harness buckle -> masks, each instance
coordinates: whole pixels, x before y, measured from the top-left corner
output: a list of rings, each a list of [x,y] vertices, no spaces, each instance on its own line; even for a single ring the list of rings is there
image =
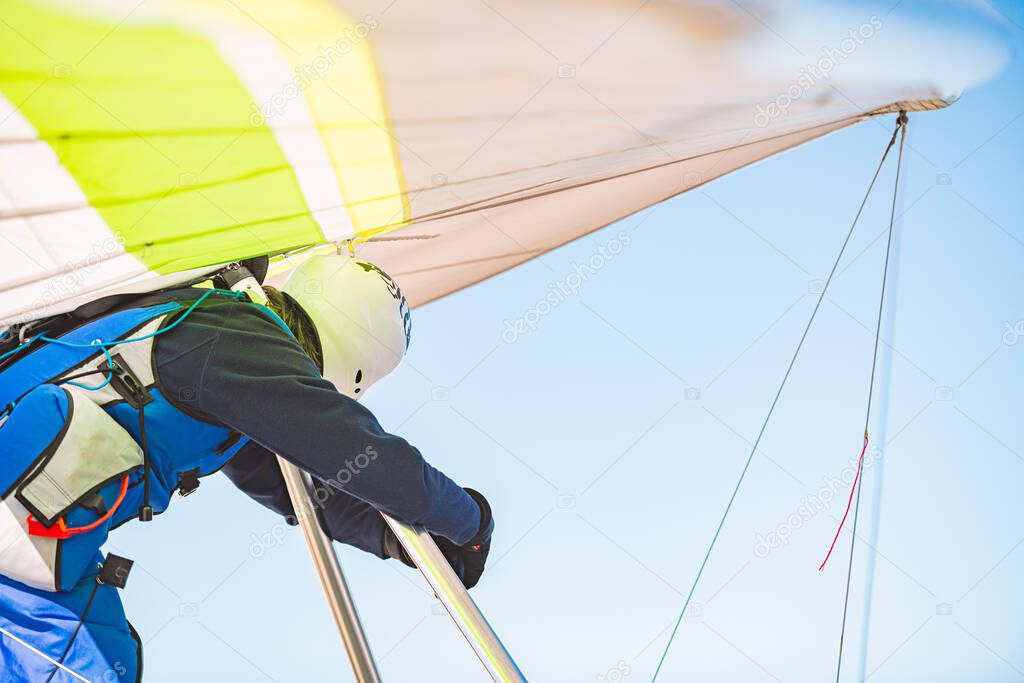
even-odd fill
[[[116,353],[111,355],[109,360],[110,380],[110,386],[135,409],[139,409],[154,400],[148,393],[144,384],[135,374],[121,355]]]

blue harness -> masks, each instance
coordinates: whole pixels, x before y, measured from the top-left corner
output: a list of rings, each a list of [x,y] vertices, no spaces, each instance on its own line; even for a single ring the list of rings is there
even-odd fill
[[[197,488],[200,478],[218,471],[248,439],[190,413],[185,405],[191,397],[169,397],[163,389],[153,359],[153,340],[178,324],[208,298],[249,300],[236,292],[210,289],[195,299],[196,290],[185,290],[155,303],[114,311],[51,338],[43,331],[0,357],[8,363],[0,373],[0,422],[0,669],[33,681],[136,681],[141,675],[141,648],[124,615],[115,586],[123,587],[123,580],[104,576],[104,557],[99,551],[111,529],[137,517],[147,520],[167,509],[174,491],[186,496]]]

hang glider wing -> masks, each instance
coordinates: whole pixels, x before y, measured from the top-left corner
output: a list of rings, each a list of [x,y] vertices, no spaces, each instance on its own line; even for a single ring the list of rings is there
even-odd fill
[[[112,292],[150,290],[189,279],[225,262],[348,240],[400,279],[414,306],[458,290],[638,210],[753,162],[884,112],[943,108],[956,88],[944,84],[946,66],[899,70],[891,59],[896,46],[909,65],[934,52],[939,35],[913,34],[895,19],[864,16],[846,24],[821,9],[800,23],[769,5],[714,4],[700,0],[437,0],[430,2],[211,0],[0,0],[0,322],[35,319]]]

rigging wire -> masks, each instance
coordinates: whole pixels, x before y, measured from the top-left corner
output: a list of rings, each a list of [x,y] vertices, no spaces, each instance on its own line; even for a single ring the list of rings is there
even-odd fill
[[[843,243],[839,251],[782,379],[723,513],[704,557],[695,576],[682,608],[675,622],[650,683],[655,683],[662,669],[686,612],[716,544],[761,441],[780,397],[828,290],[886,160],[895,143],[897,135],[905,123],[905,115],[901,113],[892,136],[887,145]]]
[[[867,441],[868,425],[870,420],[878,358],[878,353],[891,253],[904,144],[906,136],[907,116],[905,112],[900,112],[897,124],[897,130],[900,134],[900,143],[898,152],[895,181],[880,295],[868,395],[865,413],[865,444]],[[847,619],[860,500],[863,486],[857,487],[855,478],[856,495],[851,532],[850,549],[845,587],[844,602],[835,680],[839,683],[842,669],[842,660]],[[858,468],[858,476],[863,460],[863,453]]]
[[[32,645],[4,628],[0,625],[0,635],[8,638],[14,642],[24,647],[64,672],[68,674],[78,681],[85,683],[93,683],[72,669],[50,656],[36,648]]]
[[[880,351],[878,374],[878,393],[873,411],[876,415],[873,428],[874,439],[881,445],[887,443],[890,417],[889,410],[894,391],[892,384],[893,347],[899,314],[898,290],[900,279],[902,240],[901,215],[906,199],[911,170],[909,166],[902,169],[900,181],[904,189],[900,192],[891,250],[892,265],[888,278],[887,304],[883,324],[883,333],[888,335],[888,348]],[[875,589],[875,572],[878,561],[878,554],[870,551],[863,559],[861,594],[858,599],[862,613],[859,617],[859,633],[855,680],[859,683],[865,683],[867,674],[867,660],[870,641],[872,612]],[[871,496],[865,503],[866,522],[870,522],[870,530],[859,532],[869,548],[878,548],[882,513],[886,463],[881,457],[873,464],[870,479],[872,488],[866,489]],[[910,132],[908,123],[907,130],[907,145],[909,149]],[[868,487],[868,479],[862,484]]]

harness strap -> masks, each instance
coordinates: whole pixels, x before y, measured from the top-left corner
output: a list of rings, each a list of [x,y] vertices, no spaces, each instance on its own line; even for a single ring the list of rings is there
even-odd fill
[[[151,502],[151,476],[152,464],[150,458],[146,433],[145,410],[145,404],[138,409],[139,420],[140,446],[142,450],[144,471],[143,478],[143,494],[142,505],[139,511],[139,521],[146,522],[152,521],[154,514]]]
[[[104,300],[91,307],[84,307],[68,318],[86,319],[75,328],[57,333],[47,329],[27,339],[17,335],[15,348],[5,348],[12,343],[11,334],[1,340],[6,344],[0,351],[0,372],[11,372],[16,364],[20,369],[19,380],[10,383],[11,398],[18,397],[49,375],[44,367],[55,356],[46,346],[59,347],[73,358],[68,363],[83,362],[100,352],[107,362],[99,368],[85,371],[64,379],[68,383],[90,391],[98,391],[108,387],[138,412],[138,435],[143,457],[143,494],[139,515],[140,521],[151,521],[154,515],[151,499],[151,482],[153,466],[146,433],[146,406],[154,402],[145,382],[136,373],[117,347],[149,340],[174,329],[211,296],[220,296],[242,301],[248,301],[247,293],[211,289],[199,294],[192,302],[164,301],[135,313],[130,309],[113,314],[108,311],[126,303],[122,300]],[[128,313],[128,318],[117,327],[100,332],[101,338],[91,338],[95,333],[88,326],[88,315],[99,312],[101,318]],[[172,316],[168,324],[154,331],[132,335],[131,331],[140,329],[137,325],[162,316]],[[179,492],[186,496],[198,487],[198,473],[184,473],[179,484]],[[106,376],[100,385],[92,386],[78,383],[70,380],[92,374],[102,374]],[[149,297],[132,297],[137,306],[148,302]],[[55,524],[53,534],[69,533]],[[62,323],[58,328],[73,327]],[[159,294],[158,298],[165,298],[168,294]]]

